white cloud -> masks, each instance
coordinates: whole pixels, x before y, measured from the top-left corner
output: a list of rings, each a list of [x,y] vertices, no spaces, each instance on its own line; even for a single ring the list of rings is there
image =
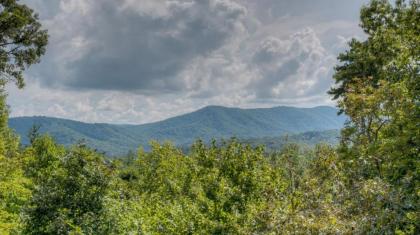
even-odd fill
[[[325,92],[332,83],[331,77],[337,53],[345,48],[345,41],[356,35],[361,35],[357,27],[357,10],[363,0],[345,4],[334,13],[325,14],[322,6],[331,5],[331,0],[320,0],[310,13],[303,11],[315,4],[310,0],[297,0],[287,10],[287,1],[267,0],[256,1],[240,0],[126,0],[121,1],[107,0],[32,0],[26,2],[40,12],[45,26],[51,35],[48,51],[41,64],[34,67],[27,73],[27,86],[22,92],[10,87],[9,101],[13,116],[34,115],[55,116],[92,122],[141,123],[154,121],[192,111],[207,105],[220,105],[246,107],[263,107],[279,105],[310,106],[332,104]],[[333,3],[334,7],[341,7],[337,4]]]

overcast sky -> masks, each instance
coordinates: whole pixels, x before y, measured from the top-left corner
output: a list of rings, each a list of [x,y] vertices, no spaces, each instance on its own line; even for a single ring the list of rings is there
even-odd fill
[[[27,116],[38,115],[59,117],[91,122],[132,123],[144,123],[159,120],[198,109],[207,105],[219,105],[235,107],[269,107],[283,105],[306,107],[321,105],[334,105],[326,93],[333,82],[331,77],[338,53],[346,48],[346,42],[353,37],[364,37],[358,26],[359,10],[366,0],[119,0],[21,0],[39,13],[43,24],[50,34],[50,43],[41,63],[30,68],[26,73],[26,86],[24,90],[8,87],[12,116]]]

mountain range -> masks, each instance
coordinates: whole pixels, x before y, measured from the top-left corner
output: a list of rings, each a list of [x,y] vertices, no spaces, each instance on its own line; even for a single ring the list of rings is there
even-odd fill
[[[264,139],[273,143],[273,139],[277,139],[286,134],[290,135],[299,140],[301,135],[307,139],[309,132],[312,139],[329,142],[338,135],[338,129],[342,128],[346,119],[343,115],[337,116],[337,109],[327,106],[322,106],[311,108],[281,107],[249,109],[232,108],[217,106],[208,106],[194,112],[167,119],[162,121],[147,124],[135,125],[127,125],[96,123],[86,123],[64,119],[38,116],[30,117],[17,117],[9,119],[9,126],[21,136],[21,142],[25,145],[29,143],[27,135],[30,129],[34,125],[40,126],[40,133],[47,133],[55,138],[58,143],[66,145],[71,145],[81,140],[91,147],[112,156],[125,154],[130,150],[135,151],[140,145],[148,151],[150,141],[155,140],[160,142],[170,141],[179,146],[187,146],[199,138],[205,141],[216,139],[235,137],[249,141],[265,143]]]

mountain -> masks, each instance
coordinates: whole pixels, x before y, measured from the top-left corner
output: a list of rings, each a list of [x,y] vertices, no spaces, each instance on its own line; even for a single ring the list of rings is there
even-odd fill
[[[342,128],[345,120],[345,116],[337,116],[337,109],[326,106],[311,108],[282,107],[250,109],[230,108],[218,106],[209,106],[197,111],[154,123],[138,125],[93,124],[63,119],[44,117],[18,117],[9,119],[9,126],[15,130],[21,137],[23,145],[28,143],[27,133],[34,124],[41,126],[40,133],[47,133],[52,136],[61,144],[70,145],[82,139],[90,146],[111,155],[125,154],[130,150],[134,150],[139,146],[147,147],[150,140],[165,141],[170,141],[178,145],[188,145],[198,138],[205,140],[235,137],[243,139],[277,137],[286,134],[294,134],[306,132],[317,132]]]

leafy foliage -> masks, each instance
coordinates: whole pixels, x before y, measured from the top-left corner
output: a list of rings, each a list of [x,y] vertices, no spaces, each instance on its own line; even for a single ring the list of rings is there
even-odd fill
[[[65,150],[61,147],[56,145],[49,137],[41,137],[34,142],[33,147],[27,150],[27,154],[37,157],[29,160],[27,172],[32,178],[34,183],[33,194],[31,199],[24,210],[25,218],[25,226],[24,233],[29,234],[60,234],[70,232],[83,231],[86,233],[91,233],[100,231],[101,227],[100,217],[103,210],[104,195],[106,194],[108,187],[110,175],[108,168],[104,163],[102,158],[90,150],[82,146],[76,146],[69,150]]]
[[[8,233],[17,229],[20,225],[20,217],[19,219],[20,208],[24,205],[31,195],[31,192],[28,186],[30,185],[31,181],[24,176],[22,156],[18,153],[18,138],[8,129],[7,124],[8,109],[5,103],[5,97],[0,90],[0,233]]]
[[[0,87],[2,87],[9,81],[14,81],[20,89],[24,86],[23,72],[26,67],[38,62],[40,57],[45,53],[46,47],[48,40],[48,35],[46,31],[41,29],[37,14],[34,14],[32,9],[23,4],[19,4],[16,0],[1,0],[0,3]]]
[[[337,67],[335,78],[340,85],[330,91],[338,100],[340,109],[351,119],[343,131],[342,142],[339,152],[344,161],[347,179],[346,186],[354,191],[349,200],[353,205],[350,211],[359,226],[360,231],[367,231],[380,234],[387,233],[413,234],[419,231],[419,158],[420,134],[419,121],[420,47],[420,3],[416,1],[398,1],[393,5],[387,1],[375,0],[361,10],[362,27],[368,35],[368,39],[362,43],[354,40],[350,43],[351,50],[339,56],[344,65]]]
[[[419,135],[419,37],[420,14],[418,1],[397,1],[394,5],[384,0],[374,0],[362,9],[361,25],[369,37],[364,43],[353,40],[350,44],[350,50],[339,56],[343,64],[339,65],[335,77],[338,85],[331,90],[343,112],[350,118],[342,132],[338,148],[322,144],[311,147],[303,147],[298,144],[286,144],[277,152],[267,153],[263,147],[244,144],[235,139],[219,143],[215,141],[205,145],[207,140],[194,142],[188,155],[171,144],[153,143],[151,151],[146,152],[141,149],[120,160],[107,160],[100,154],[81,144],[65,147],[58,144],[50,137],[38,134],[35,126],[29,146],[19,148],[19,140],[7,126],[8,112],[4,95],[0,96],[0,234],[420,234],[419,189]]]

